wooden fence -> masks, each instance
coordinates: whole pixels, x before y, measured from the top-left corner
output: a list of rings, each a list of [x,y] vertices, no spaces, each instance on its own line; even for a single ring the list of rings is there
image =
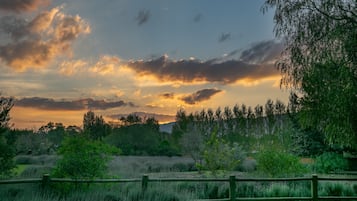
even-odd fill
[[[333,196],[324,197],[318,195],[318,185],[319,181],[357,181],[357,177],[351,178],[335,178],[319,177],[315,174],[310,177],[288,178],[236,178],[235,176],[231,176],[228,178],[149,178],[148,175],[143,175],[141,179],[140,178],[134,179],[100,179],[92,180],[55,178],[50,178],[50,174],[44,174],[42,178],[26,179],[0,180],[0,184],[12,184],[35,183],[40,183],[44,187],[48,186],[51,183],[118,183],[141,182],[142,188],[142,192],[146,191],[149,183],[154,182],[229,182],[229,198],[217,199],[200,199],[200,201],[261,201],[265,200],[272,201],[278,201],[287,200],[291,201],[296,200],[309,200],[313,201],[328,200],[357,200],[357,196],[343,197],[337,196],[339,197]],[[311,181],[311,196],[307,197],[260,197],[256,198],[246,197],[244,198],[236,196],[236,191],[237,183],[246,182],[293,182],[296,181]]]

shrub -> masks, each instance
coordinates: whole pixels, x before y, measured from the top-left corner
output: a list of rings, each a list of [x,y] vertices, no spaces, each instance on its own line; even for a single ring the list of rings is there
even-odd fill
[[[69,137],[64,140],[63,144],[59,150],[59,154],[63,156],[58,162],[54,171],[53,176],[57,177],[82,178],[89,178],[103,177],[106,171],[107,167],[106,163],[110,160],[109,154],[116,152],[117,154],[118,150],[117,149],[109,146],[98,141],[91,141],[83,137]]]
[[[215,175],[219,171],[231,171],[235,169],[241,162],[245,157],[245,153],[240,146],[236,142],[231,145],[223,140],[222,138],[217,137],[215,133],[213,133],[208,141],[206,142],[203,154],[203,164],[197,164],[198,169],[211,171]]]
[[[13,159],[15,155],[14,148],[13,150],[12,146],[6,143],[4,139],[3,141],[1,135],[0,138],[0,178],[2,177],[6,177],[11,176],[11,171],[15,168],[15,164]]]
[[[344,170],[348,168],[348,161],[340,154],[339,154],[332,152],[326,152],[316,158],[314,166],[315,171],[321,173],[328,173],[337,171]]]
[[[293,155],[280,150],[270,149],[266,149],[257,154],[257,159],[258,165],[257,167],[258,171],[262,172],[262,173],[272,177],[276,177],[293,176],[305,173],[306,172],[306,168],[299,162],[299,158]]]

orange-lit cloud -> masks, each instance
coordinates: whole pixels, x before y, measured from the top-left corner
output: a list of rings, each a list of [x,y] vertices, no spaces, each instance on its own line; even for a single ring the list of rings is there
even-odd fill
[[[84,68],[87,64],[87,62],[82,60],[73,60],[71,61],[65,61],[60,64],[59,73],[63,75],[70,76],[71,76],[80,72],[84,71]]]
[[[96,74],[105,75],[109,74],[113,75],[113,73],[118,73],[118,68],[120,68],[120,60],[118,57],[105,55],[106,56],[102,56],[92,67],[90,67],[89,71]]]
[[[15,12],[32,11],[37,9],[38,7],[48,5],[50,1],[48,0],[1,0],[0,3],[0,10],[11,11]]]
[[[0,18],[0,32],[6,33],[11,38],[7,38],[8,43],[4,45],[0,44],[0,61],[13,68],[18,71],[24,71],[29,68],[36,68],[45,67],[56,57],[65,54],[69,54],[71,51],[71,45],[80,35],[90,33],[90,26],[80,17],[78,15],[74,16],[67,15],[61,12],[61,8],[57,7],[49,11],[42,12],[29,21],[15,16],[9,16]]]
[[[170,92],[166,92],[168,93],[163,93],[158,96],[164,98],[166,99],[170,99],[174,98],[174,93]]]
[[[254,45],[250,48],[242,52],[239,60],[227,60],[226,57],[222,58],[217,58],[206,61],[195,60],[195,59],[173,61],[169,59],[167,55],[155,59],[144,61],[141,60],[128,62],[127,66],[136,72],[141,77],[154,77],[161,82],[174,82],[195,83],[216,82],[226,84],[236,83],[241,80],[257,80],[279,75],[279,71],[275,67],[273,61],[277,59],[283,47],[281,43],[273,41],[264,41]],[[233,51],[230,55],[237,54],[237,51]]]
[[[278,75],[278,74],[276,75],[265,77],[261,79],[252,79],[250,78],[246,79],[242,79],[236,82],[237,85],[241,85],[246,87],[250,87],[259,85],[268,81],[272,81],[275,82],[271,85],[274,87],[280,88],[280,84],[281,76]]]

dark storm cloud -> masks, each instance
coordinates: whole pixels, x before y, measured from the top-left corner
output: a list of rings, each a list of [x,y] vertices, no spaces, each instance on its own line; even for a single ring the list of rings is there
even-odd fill
[[[5,16],[1,18],[0,19],[0,32],[7,33],[8,33],[12,40],[17,41],[23,37],[25,35],[29,33],[28,28],[27,30],[26,25],[29,23],[24,19],[13,16]]]
[[[28,107],[47,110],[78,110],[95,109],[104,110],[112,108],[127,106],[133,107],[134,105],[132,102],[126,103],[123,101],[108,102],[104,100],[94,100],[90,98],[84,99],[75,100],[71,101],[61,100],[60,101],[52,99],[46,98],[36,97],[33,97],[29,98],[25,98],[19,99],[15,101],[15,106]]]
[[[218,40],[219,42],[223,42],[229,40],[231,38],[231,34],[229,33],[222,33]]]
[[[198,81],[217,82],[225,84],[233,83],[245,79],[249,79],[256,80],[272,76],[279,75],[279,71],[275,68],[274,63],[275,60],[279,55],[283,47],[283,44],[272,41],[264,41],[253,46],[249,49],[243,51],[239,59],[235,60],[227,60],[228,57],[238,54],[238,50],[233,51],[223,58],[216,58],[206,61],[202,61],[193,59],[185,60],[171,60],[165,55],[156,59],[140,61],[132,61],[127,63],[127,66],[136,72],[139,76],[150,75],[155,76],[158,80],[165,81],[180,81],[188,83],[192,83]]]
[[[139,12],[136,18],[135,18],[139,26],[147,22],[149,19],[151,15],[149,10],[143,10],[139,11]]]
[[[170,99],[174,98],[174,93],[165,93],[158,95],[163,98]]]
[[[11,11],[15,12],[30,11],[34,10],[41,6],[43,6],[49,4],[49,0],[0,0],[0,10]]]
[[[223,90],[213,89],[202,89],[204,90],[200,90],[192,94],[181,97],[181,100],[185,102],[186,104],[190,104],[192,105],[203,101],[208,100],[214,95],[222,91]]]
[[[251,64],[236,60],[231,60],[218,63],[215,63],[211,61],[203,62],[192,60],[173,61],[165,59],[165,57],[161,57],[155,60],[130,62],[128,66],[140,75],[152,75],[162,81],[181,81],[189,83],[200,81],[217,82],[225,84],[233,83],[242,79],[257,79],[278,74],[273,65],[269,65]]]
[[[283,50],[284,46],[281,42],[277,42],[273,40],[268,40],[270,41],[265,41],[258,43],[254,44],[250,49],[244,50],[241,54],[241,55],[240,59],[245,62],[256,63],[262,63],[274,60],[278,57]]]

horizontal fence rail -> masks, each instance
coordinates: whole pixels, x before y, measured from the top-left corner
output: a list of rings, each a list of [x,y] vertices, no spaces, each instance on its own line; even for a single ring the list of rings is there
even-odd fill
[[[357,196],[344,197],[336,196],[318,196],[318,181],[357,181],[357,177],[351,178],[346,178],[338,177],[340,178],[319,177],[315,174],[310,177],[284,178],[236,178],[235,176],[231,176],[228,178],[151,178],[147,175],[143,175],[142,178],[126,179],[80,179],[58,178],[51,178],[49,174],[44,174],[42,178],[22,179],[0,180],[0,185],[5,184],[41,183],[43,187],[47,186],[51,183],[121,183],[127,183],[134,182],[141,183],[143,193],[147,190],[149,182],[214,182],[229,182],[229,198],[217,199],[198,199],[201,201],[261,201],[265,200],[269,201],[296,200],[309,200],[313,201],[326,200],[357,200]],[[258,197],[254,198],[248,197],[236,197],[236,184],[243,182],[288,182],[291,181],[311,181],[311,197]]]

